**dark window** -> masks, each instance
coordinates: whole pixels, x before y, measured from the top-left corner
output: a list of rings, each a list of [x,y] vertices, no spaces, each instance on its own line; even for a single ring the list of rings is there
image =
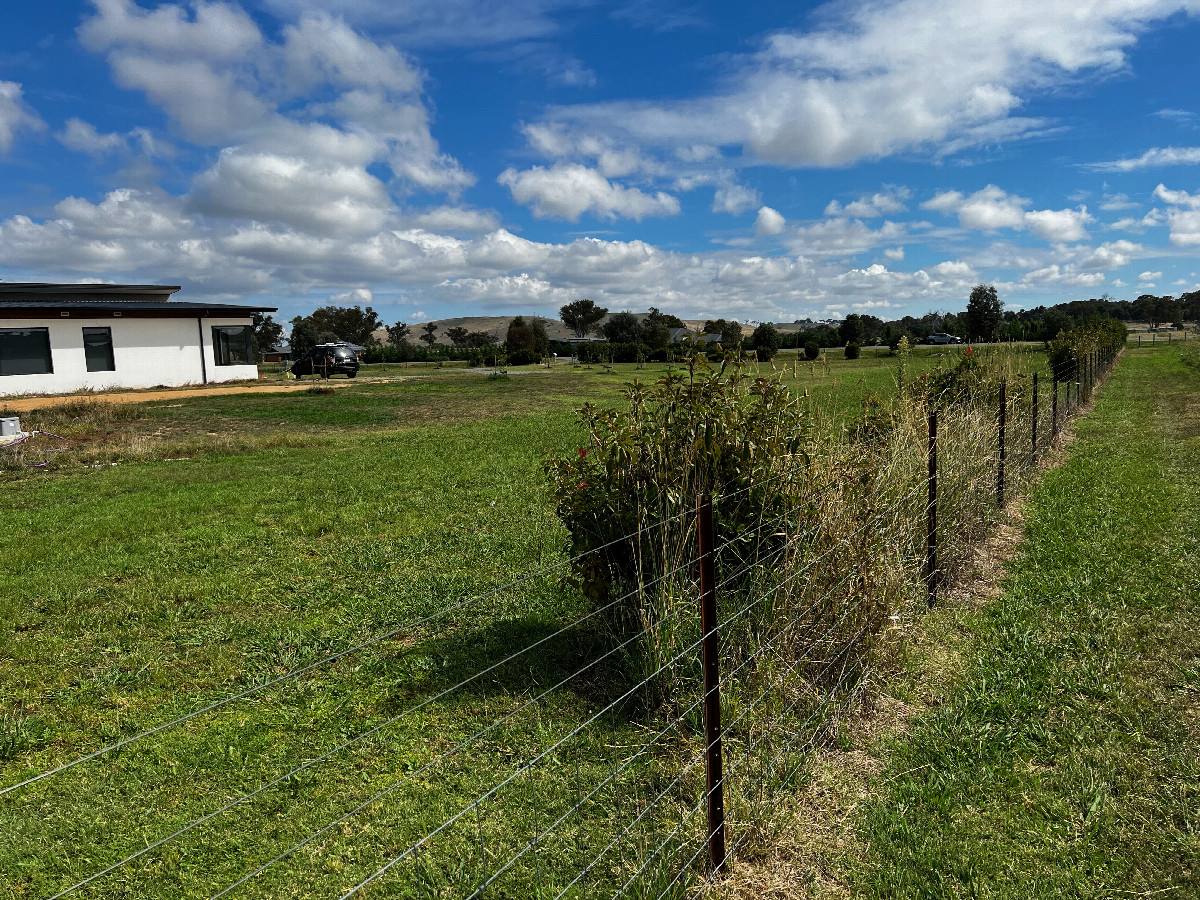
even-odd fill
[[[29,328],[27,329],[0,329],[0,375],[52,374],[53,370],[48,328]]]
[[[251,365],[255,363],[252,326],[212,326],[215,363],[219,366],[240,365]]]
[[[111,329],[107,327],[83,327],[83,332],[86,366],[87,372],[115,371],[115,367]]]

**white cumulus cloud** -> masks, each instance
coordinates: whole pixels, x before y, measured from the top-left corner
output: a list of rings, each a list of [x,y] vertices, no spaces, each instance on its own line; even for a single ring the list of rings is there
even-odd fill
[[[1072,0],[991,4],[983,13],[977,0],[880,0],[876,3],[828,4],[814,27],[773,32],[753,54],[730,62],[736,70],[709,94],[673,102],[622,102],[554,107],[546,120],[569,131],[613,136],[637,146],[661,148],[670,154],[694,145],[732,148],[736,155],[785,166],[842,166],[910,151],[950,152],[1047,130],[1051,123],[1016,114],[1026,102],[1070,82],[1107,76],[1125,67],[1128,52],[1148,25],[1182,11],[1197,12],[1196,0],[1112,0],[1082,5]]]
[[[906,202],[912,194],[908,188],[891,188],[869,195],[865,195],[844,205],[836,200],[831,201],[824,210],[825,216],[844,216],[860,218],[871,218],[900,213],[907,209]]]
[[[1058,263],[1026,273],[1021,280],[1022,285],[1051,285],[1069,287],[1092,287],[1104,283],[1105,277],[1103,273],[1093,272],[1079,272],[1069,265],[1060,266]]]
[[[329,299],[333,303],[338,304],[361,305],[369,305],[373,300],[374,296],[371,289],[359,287],[343,292],[332,294]]]
[[[1089,237],[1084,224],[1093,220],[1084,205],[1076,209],[1030,211],[1025,215],[1025,222],[1029,230],[1046,240],[1055,243],[1071,243],[1083,240]]]
[[[1194,246],[1200,244],[1200,193],[1190,195],[1187,191],[1167,189],[1165,185],[1160,183],[1153,192],[1155,197],[1173,208],[1167,211],[1166,218],[1169,229],[1171,243],[1183,246]]]
[[[776,210],[767,206],[762,206],[758,211],[754,225],[754,232],[761,236],[775,235],[781,233],[786,226],[786,219]]]
[[[0,81],[0,153],[5,153],[11,148],[17,133],[22,130],[38,131],[44,128],[44,123],[27,105],[22,99],[22,86],[16,82]]]
[[[191,197],[194,207],[210,216],[284,223],[301,230],[319,234],[376,232],[382,225],[391,205],[384,184],[360,167],[331,164],[321,165],[290,157],[226,149],[222,151],[216,164],[195,178]]]
[[[542,218],[561,218],[576,222],[585,212],[603,218],[629,218],[637,221],[650,216],[672,216],[681,212],[677,198],[665,193],[648,194],[638,189],[612,183],[596,170],[577,164],[558,164],[548,169],[537,165],[521,172],[509,167],[496,180],[509,189],[515,201],[531,207],[535,216]]]
[[[127,145],[125,138],[121,135],[113,133],[101,134],[92,124],[73,116],[68,120],[63,129],[56,137],[63,145],[69,149],[97,156],[125,149]]]
[[[1077,209],[1047,210],[1027,210],[1032,201],[1009,193],[994,185],[989,185],[969,196],[957,191],[949,191],[938,194],[921,204],[922,208],[956,216],[963,227],[977,230],[992,231],[1006,228],[1020,230],[1027,229],[1042,238],[1053,243],[1076,242],[1088,238],[1085,224],[1094,220],[1084,205]]]
[[[172,129],[196,144],[308,159],[315,164],[367,166],[384,162],[403,187],[456,194],[475,180],[455,160],[440,152],[430,130],[430,115],[422,94],[424,75],[399,49],[357,33],[340,19],[310,11],[282,29],[278,40],[267,39],[244,9],[227,3],[164,4],[148,11],[127,0],[98,0],[95,13],[78,28],[83,45],[106,55],[117,84],[141,92],[168,114]],[[78,144],[95,144],[105,136],[86,134],[82,127],[64,133]]]
[[[712,212],[724,212],[736,215],[747,211],[760,203],[761,197],[758,191],[738,184],[730,184],[716,188],[712,205]]]

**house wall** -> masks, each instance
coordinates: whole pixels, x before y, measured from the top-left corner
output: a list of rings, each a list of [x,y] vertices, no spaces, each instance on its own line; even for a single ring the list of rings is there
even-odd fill
[[[251,325],[250,317],[225,317],[203,318],[200,325],[197,318],[115,316],[111,314],[85,318],[74,314],[69,318],[28,319],[0,317],[0,328],[48,328],[54,372],[50,374],[0,376],[0,395],[24,393],[59,393],[85,389],[99,390],[116,387],[143,388],[161,385],[176,386],[259,378],[256,365],[216,366],[212,344],[212,325]],[[87,372],[83,339],[83,327],[109,327],[112,331],[115,371]],[[204,369],[200,360],[201,335],[203,339]]]

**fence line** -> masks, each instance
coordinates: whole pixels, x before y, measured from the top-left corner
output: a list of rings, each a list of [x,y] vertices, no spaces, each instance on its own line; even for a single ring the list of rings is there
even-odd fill
[[[682,508],[592,549],[536,570],[192,712],[0,789],[0,797],[62,774],[398,636],[447,619],[474,603],[558,579],[588,557],[638,547],[634,583],[612,588],[607,598],[446,686],[435,683],[394,714],[254,787],[152,840],[51,895],[52,900],[86,889],[128,865],[128,890],[157,878],[151,862],[134,873],[133,864],[406,720],[501,679],[504,673],[571,634],[593,636],[596,646],[543,685],[512,695],[515,704],[375,791],[369,788],[316,828],[299,823],[301,836],[208,896],[215,900],[265,884],[261,878],[373,808],[403,817],[351,887],[336,888],[343,900],[388,877],[432,896],[478,897],[492,890],[517,894],[533,883],[558,898],[593,895],[674,897],[700,894],[757,834],[753,811],[787,788],[853,697],[889,614],[917,614],[916,597],[935,603],[941,585],[1037,465],[1040,449],[1054,444],[1068,415],[1077,414],[1115,361],[1112,356],[1086,354],[1069,377],[1051,379],[1051,424],[1039,422],[1038,378],[1002,380],[991,390],[949,393],[922,415],[920,441],[874,445],[869,434],[847,459],[864,467],[861,480],[790,457],[778,461],[776,470],[728,492],[696,494],[694,507]],[[514,767],[495,767],[469,793],[437,784],[445,766],[469,767],[488,741],[580,685],[595,695],[577,721],[556,721]],[[721,534],[720,514],[755,491],[781,484],[809,500]],[[450,791],[427,825],[402,816],[435,789]],[[574,803],[553,783],[564,758],[575,762]],[[661,560],[641,560],[641,544],[650,534],[662,539]],[[861,499],[868,509],[858,522],[843,523],[836,517]],[[509,819],[530,822],[527,839],[508,834]],[[886,457],[890,482],[870,483],[872,466],[882,473]],[[1066,383],[1067,406],[1060,411],[1060,383]],[[458,869],[445,864],[462,855]]]

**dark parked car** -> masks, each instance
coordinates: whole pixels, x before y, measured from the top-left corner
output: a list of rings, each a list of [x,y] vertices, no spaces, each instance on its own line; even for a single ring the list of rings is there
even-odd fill
[[[291,371],[298,379],[306,375],[319,375],[327,379],[335,374],[344,374],[350,378],[356,377],[360,366],[358,358],[354,350],[348,346],[337,344],[323,344],[316,347],[307,355],[293,363]]]
[[[947,333],[931,333],[926,340],[928,344],[957,344],[961,343],[961,338]]]

